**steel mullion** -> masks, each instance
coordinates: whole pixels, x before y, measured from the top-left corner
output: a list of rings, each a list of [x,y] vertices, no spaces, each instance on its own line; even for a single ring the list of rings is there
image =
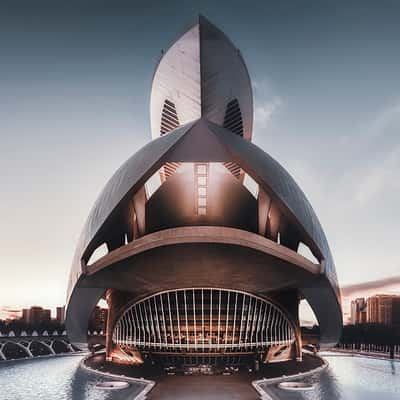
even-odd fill
[[[263,313],[263,309],[265,306],[265,302],[263,301],[261,301],[260,306],[258,317],[257,327],[256,338],[256,346],[261,346],[261,341],[262,343],[261,336],[261,325]]]
[[[273,312],[273,314],[271,324],[271,330],[274,340],[274,344],[276,341],[276,318],[277,314],[276,309],[274,306],[272,310]]]
[[[129,332],[129,328],[128,321],[126,313],[124,313],[125,329],[125,345],[127,345]]]
[[[132,307],[131,306],[129,310],[130,312],[131,318],[133,325],[134,329],[133,333],[134,333],[133,343],[136,344],[137,335],[136,328],[137,330],[136,324],[134,319],[134,315]]]
[[[248,343],[249,325],[250,316],[251,308],[252,297],[251,296],[247,296],[249,297],[249,305],[247,315],[246,326],[245,337],[245,348],[249,346],[246,346]]]
[[[265,324],[266,320],[267,310],[269,306],[267,302],[265,302],[265,304],[263,318],[261,326],[261,341],[263,346],[266,341],[267,341],[266,336],[266,331]]]
[[[236,318],[237,308],[238,292],[236,292],[235,295],[235,303],[234,314],[234,318],[232,334],[232,340],[231,342],[233,348],[235,336]]]
[[[252,318],[251,325],[250,338],[250,342],[252,345],[253,341],[253,338],[255,326],[255,318],[257,311],[257,303],[258,299],[255,298],[254,301],[254,306]]]
[[[263,308],[265,305],[264,301],[262,300],[260,300],[260,305],[258,314],[257,318],[256,335],[256,345],[259,346],[260,346],[261,338],[261,332],[260,330],[263,312]]]
[[[202,313],[202,350],[204,354],[204,340],[205,342],[204,333],[204,300],[204,290],[202,287],[201,291]]]
[[[141,342],[141,325],[139,321],[139,316],[137,311],[137,307],[138,306],[134,305],[134,314],[136,318],[137,322],[138,334],[137,343],[140,344]]]
[[[285,321],[284,328],[284,332],[285,344],[287,345],[289,341],[288,328],[288,323],[286,319]]]
[[[122,336],[123,338],[122,333],[122,318],[119,318],[119,322],[118,320],[119,324],[119,344],[122,344]]]
[[[162,294],[160,294],[161,310],[163,323],[164,329],[164,337],[166,348],[168,348],[167,333],[165,318],[164,308],[163,305],[163,301]]]
[[[271,317],[269,321],[269,329],[271,337],[271,343],[275,342],[274,341],[273,327],[274,322],[275,308],[271,306],[270,317]]]
[[[176,308],[177,312],[178,331],[179,339],[180,348],[182,348],[181,334],[180,325],[180,314],[178,302],[178,291],[175,291]]]
[[[188,324],[187,309],[186,292],[186,290],[184,290],[184,299],[185,313],[186,331],[186,348],[189,349],[189,335]]]
[[[156,337],[154,325],[153,314],[151,304],[150,298],[146,301],[148,302],[148,306],[150,311],[149,315],[150,315],[151,324],[153,339],[154,344],[156,341]]]
[[[194,288],[192,292],[193,298],[193,311],[194,329],[194,336],[195,346],[195,350],[197,350],[197,338],[196,321],[196,316],[195,299],[195,292]]]
[[[242,334],[243,323],[244,315],[245,298],[245,294],[243,294],[242,310],[241,317],[240,329],[239,338],[239,348],[241,348]]]
[[[128,344],[131,344],[132,340],[132,334],[133,330],[131,320],[129,314],[129,309],[125,311],[125,313],[129,328],[129,341],[130,343]]]
[[[123,321],[123,335],[122,342],[125,346],[127,343],[126,344],[127,337],[127,324],[126,319],[124,314]]]
[[[144,320],[141,307],[141,303],[138,303],[138,306],[141,319],[143,331],[143,344],[145,347],[146,343],[146,329]]]
[[[146,325],[146,329],[148,333],[149,337],[148,343],[151,343],[151,336],[149,324],[148,318],[147,314],[148,314],[145,306],[145,302],[143,300],[142,305],[143,303],[143,308],[144,312]]]
[[[220,340],[220,323],[221,307],[221,290],[219,290],[219,300],[218,317],[218,331],[217,344],[217,348],[219,348]]]
[[[272,307],[270,303],[268,305],[268,313],[266,328],[266,332],[267,338],[266,342],[268,343],[271,336],[272,339],[272,331],[269,329],[270,327],[271,318],[272,314]],[[271,333],[269,337],[268,334],[271,332]]]
[[[170,326],[171,334],[171,338],[172,344],[175,344],[174,337],[174,330],[173,326],[171,310],[170,299],[170,294],[168,291],[167,294],[168,306],[169,312]]]
[[[213,292],[211,288],[210,291],[210,349],[212,346],[211,347],[212,343],[212,311],[213,307],[212,298],[212,292]]]
[[[228,327],[229,311],[230,294],[229,290],[228,292],[227,303],[226,321],[225,338],[225,352],[226,350],[227,341]]]
[[[278,324],[277,328],[278,334],[277,332],[278,337],[278,341],[280,342],[281,345],[282,339],[282,333],[281,329],[282,323],[282,315],[280,314],[278,314]]]
[[[154,296],[153,299],[154,306],[155,308],[157,324],[156,326],[158,334],[158,338],[157,340],[160,348],[161,350],[161,344],[162,340],[161,337],[161,333],[159,317],[158,311],[157,302],[156,300],[157,296]]]

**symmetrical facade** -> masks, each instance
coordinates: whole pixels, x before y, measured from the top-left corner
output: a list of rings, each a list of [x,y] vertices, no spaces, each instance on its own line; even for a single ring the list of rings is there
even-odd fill
[[[241,54],[224,34],[201,16],[198,22],[186,32],[163,54],[153,77],[150,108],[153,140],[124,163],[109,181],[97,200],[82,231],[70,275],[66,322],[70,339],[78,345],[86,342],[88,318],[100,298],[106,298],[109,305],[107,328],[107,356],[117,362],[140,363],[148,359],[174,363],[202,363],[214,360],[239,364],[245,359],[273,362],[301,357],[301,339],[298,317],[299,299],[306,299],[315,312],[321,331],[320,346],[331,346],[339,339],[342,323],[340,296],[332,255],[320,223],[304,194],[285,169],[265,152],[252,143],[253,103],[250,79]],[[309,260],[298,253],[300,243],[309,248],[315,259]],[[100,247],[106,248],[106,254],[94,261],[94,255]],[[253,185],[251,192],[245,185],[250,179]]]

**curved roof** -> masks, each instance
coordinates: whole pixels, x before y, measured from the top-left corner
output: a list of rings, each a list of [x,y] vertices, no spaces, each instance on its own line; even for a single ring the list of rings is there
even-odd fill
[[[177,119],[181,125],[203,117],[217,124],[223,125],[229,102],[237,100],[243,122],[243,137],[250,141],[252,135],[253,113],[253,102],[250,78],[244,61],[239,51],[222,31],[208,21],[205,17],[200,16],[198,21],[177,40],[163,55],[155,71],[152,84],[150,106],[151,125],[153,138],[160,136],[160,130],[164,105],[166,100],[173,104]],[[176,118],[172,116],[174,122]]]
[[[166,135],[155,140],[142,148],[120,167],[104,188],[93,208],[83,229],[72,266],[68,291],[67,324],[69,328],[78,326],[85,312],[82,302],[94,304],[105,288],[79,288],[79,281],[86,273],[86,267],[82,258],[104,241],[104,233],[115,217],[131,200],[134,193],[138,191],[149,177],[153,174],[166,162],[196,161],[235,162],[257,181],[260,186],[273,195],[284,213],[301,231],[308,240],[307,244],[316,252],[321,255],[323,268],[319,281],[314,280],[300,288],[303,294],[313,308],[319,322],[321,331],[321,343],[333,344],[338,338],[342,322],[340,306],[340,296],[333,259],[324,233],[318,219],[305,195],[287,171],[276,161],[261,149],[228,130],[203,118],[179,128]],[[188,152],[188,143],[193,144]]]

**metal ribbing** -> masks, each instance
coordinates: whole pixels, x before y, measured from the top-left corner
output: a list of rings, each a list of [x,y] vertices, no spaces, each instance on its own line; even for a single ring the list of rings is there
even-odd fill
[[[175,105],[174,103],[166,99],[163,106],[161,118],[160,134],[163,135],[176,128],[179,126],[179,121]]]
[[[187,351],[199,349],[203,352],[238,351],[254,351],[263,347],[279,344],[287,345],[295,341],[293,325],[279,308],[269,301],[243,292],[220,289],[183,289],[160,293],[145,299],[129,307],[117,321],[112,338],[118,344],[138,346],[142,348],[163,351]],[[209,310],[209,316],[205,316],[205,309]]]
[[[175,104],[167,99],[166,99],[163,106],[161,118],[160,135],[162,136],[175,129],[180,125],[179,120],[176,109]],[[170,162],[164,165],[163,172],[163,179],[167,179],[174,174],[181,164],[182,163]]]

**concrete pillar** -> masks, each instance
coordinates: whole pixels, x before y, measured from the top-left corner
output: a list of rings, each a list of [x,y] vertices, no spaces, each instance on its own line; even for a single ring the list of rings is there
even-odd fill
[[[106,328],[106,358],[110,357],[113,350],[113,346],[112,337],[114,327],[118,319],[126,306],[132,298],[132,293],[120,291],[115,289],[108,289],[105,296],[108,306],[108,312]]]
[[[295,332],[296,340],[294,352],[294,356],[298,362],[302,360],[302,343],[301,330],[299,324],[299,317],[298,313],[300,298],[297,289],[293,289],[291,290],[282,291],[275,293],[271,293],[270,296],[271,300],[282,307],[289,318],[295,326]]]

